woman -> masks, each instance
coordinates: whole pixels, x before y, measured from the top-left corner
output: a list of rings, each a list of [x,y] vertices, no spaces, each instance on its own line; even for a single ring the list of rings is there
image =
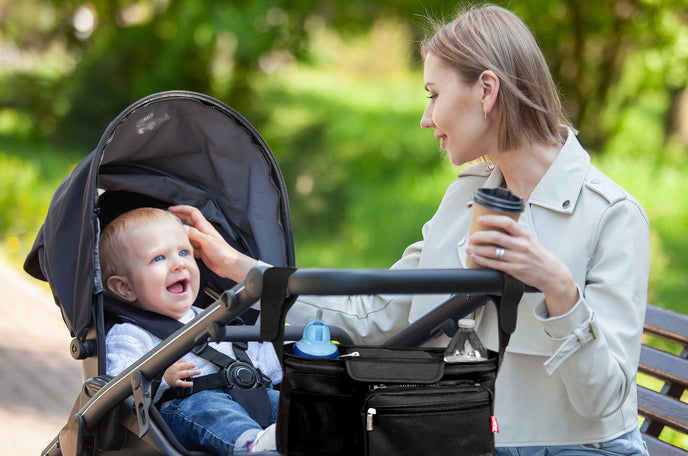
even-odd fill
[[[429,100],[420,127],[432,130],[453,164],[462,165],[487,156],[488,161],[467,167],[449,187],[434,217],[423,228],[423,240],[408,247],[394,268],[461,268],[469,255],[478,265],[503,271],[542,292],[526,294],[519,306],[518,321],[497,379],[495,413],[501,425],[496,438],[497,454],[648,454],[638,430],[635,381],[646,300],[649,264],[649,226],[645,213],[636,200],[591,164],[564,115],[547,64],[528,27],[510,11],[494,5],[467,9],[423,44],[424,81]],[[323,308],[325,322],[346,328],[364,343],[377,343],[419,318],[439,302],[437,296],[360,296],[299,300],[289,315],[304,320]],[[257,262],[230,249],[195,210],[185,207],[170,208],[193,226],[188,235],[202,253],[204,261],[225,277],[240,281]],[[505,216],[486,216],[480,221],[494,229],[468,236],[471,198],[477,187],[507,187],[526,201],[526,208],[517,223]],[[497,348],[496,311],[492,305],[477,314],[479,336],[492,351]]]

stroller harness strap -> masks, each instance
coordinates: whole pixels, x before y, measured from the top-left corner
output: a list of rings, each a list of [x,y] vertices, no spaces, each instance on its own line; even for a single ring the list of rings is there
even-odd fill
[[[172,387],[163,393],[160,402],[184,398],[196,393],[207,390],[220,389],[229,395],[246,410],[249,415],[262,427],[267,427],[271,422],[271,408],[266,389],[271,382],[270,378],[253,365],[246,351],[249,346],[244,342],[233,342],[232,346],[237,360],[209,346],[207,341],[193,348],[192,353],[203,358],[219,367],[219,372],[193,378],[193,387]]]
[[[192,353],[205,359],[220,368],[219,372],[193,378],[193,387],[189,388],[179,387],[172,387],[163,393],[158,403],[162,403],[172,400],[181,399],[202,391],[214,389],[220,389],[228,394],[247,411],[250,416],[262,427],[266,427],[271,424],[271,406],[267,388],[271,383],[271,379],[254,366],[247,352],[248,344],[241,342],[232,342],[233,351],[237,360],[211,347],[206,340],[193,348]],[[164,339],[184,325],[180,321],[131,306],[123,306],[114,301],[105,301],[109,311],[121,321],[126,321],[144,328],[159,338]]]

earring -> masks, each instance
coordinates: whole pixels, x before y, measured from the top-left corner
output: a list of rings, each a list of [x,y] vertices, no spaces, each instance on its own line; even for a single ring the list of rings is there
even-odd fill
[[[487,115],[486,109],[484,107],[484,119],[486,119]]]

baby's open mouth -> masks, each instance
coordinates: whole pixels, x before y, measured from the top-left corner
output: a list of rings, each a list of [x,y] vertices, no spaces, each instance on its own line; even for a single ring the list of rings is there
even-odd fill
[[[175,294],[179,294],[183,293],[187,290],[188,286],[188,281],[186,280],[181,280],[179,281],[174,283],[167,287],[168,291]]]

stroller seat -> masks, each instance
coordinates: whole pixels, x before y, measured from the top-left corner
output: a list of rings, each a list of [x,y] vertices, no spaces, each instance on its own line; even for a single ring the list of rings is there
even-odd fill
[[[103,292],[98,261],[98,238],[103,227],[118,215],[134,208],[146,206],[164,208],[177,204],[196,206],[234,248],[273,265],[294,266],[294,252],[287,192],[280,170],[267,143],[246,119],[227,105],[207,95],[186,91],[169,91],[150,95],[128,106],[108,125],[95,149],[65,178],[53,196],[44,222],[24,265],[24,270],[34,277],[48,282],[73,340],[70,349],[72,356],[82,361],[83,390],[74,405],[73,415],[84,406],[114,410],[103,423],[86,423],[93,448],[81,448],[87,454],[148,454],[186,454],[163,424],[147,422],[146,429],[160,428],[144,447],[139,444],[142,439],[126,428],[133,398],[112,404],[100,399],[98,392],[111,383],[105,375],[104,339],[111,318],[110,304]],[[202,291],[194,305],[204,308],[213,303],[222,291],[232,288],[236,283],[215,275],[200,262]],[[258,314],[258,305],[242,314],[244,323],[253,324]],[[63,454],[46,448],[46,454]],[[160,372],[142,380],[147,382]]]

